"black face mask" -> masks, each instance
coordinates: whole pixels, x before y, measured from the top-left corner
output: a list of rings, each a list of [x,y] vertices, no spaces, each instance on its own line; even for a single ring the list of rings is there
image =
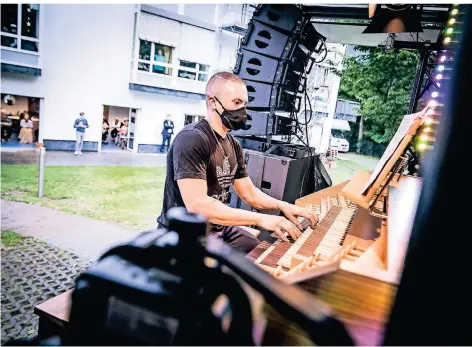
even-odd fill
[[[238,109],[234,110],[227,110],[216,97],[214,97],[218,102],[224,110],[221,114],[215,109],[216,112],[220,115],[223,125],[227,128],[231,130],[238,130],[243,129],[248,117],[246,107],[242,107]]]

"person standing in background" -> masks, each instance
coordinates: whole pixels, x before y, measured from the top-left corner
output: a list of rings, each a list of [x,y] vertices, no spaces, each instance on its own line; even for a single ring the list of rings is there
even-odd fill
[[[5,141],[10,142],[10,138],[12,133],[12,121],[7,117],[7,113],[2,108],[1,113],[1,141],[3,142]]]
[[[77,118],[74,123],[74,127],[76,130],[76,138],[75,155],[82,155],[82,150],[85,134],[85,129],[89,127],[87,120],[85,118],[84,112],[80,112],[80,116],[78,120]]]
[[[119,118],[115,117],[114,122],[110,126],[111,129],[110,134],[112,138],[112,142],[116,144],[119,139],[118,135],[119,133],[120,128],[124,125],[122,124],[124,123],[120,122]]]
[[[110,126],[109,125],[108,121],[104,115],[102,123],[102,144],[108,144],[107,140]]]
[[[161,148],[159,153],[163,153],[166,142],[167,142],[168,149],[170,146],[171,138],[173,134],[174,124],[172,120],[171,119],[171,115],[167,113],[167,117],[163,124],[163,129],[161,133],[163,138]]]
[[[33,143],[34,141],[33,122],[32,122],[28,113],[24,113],[24,118],[20,123],[21,130],[18,136],[19,142],[21,144],[26,144]]]
[[[167,63],[167,60],[163,53],[162,49],[157,49],[157,53],[155,53],[154,58],[154,60],[160,62]],[[154,65],[153,68],[153,72],[161,74],[165,74],[165,67],[160,65]]]

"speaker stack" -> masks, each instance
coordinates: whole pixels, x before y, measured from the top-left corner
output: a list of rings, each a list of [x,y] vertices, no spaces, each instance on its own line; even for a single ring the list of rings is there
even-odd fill
[[[294,124],[286,114],[299,111],[305,76],[309,71],[313,63],[312,54],[320,51],[325,38],[317,32],[310,22],[310,17],[304,16],[300,8],[291,4],[266,4],[258,6],[254,13],[245,35],[241,40],[234,72],[245,81],[248,91],[249,100],[248,107],[248,123],[245,129],[232,133],[238,136],[253,135],[257,136],[290,135],[295,131]]]
[[[271,135],[293,135],[296,130],[296,121],[292,114],[298,113],[303,94],[305,81],[314,61],[313,54],[321,52],[325,38],[317,32],[310,21],[310,17],[304,15],[299,7],[289,4],[265,4],[258,6],[248,26],[248,30],[240,43],[234,73],[243,79],[248,89],[249,101],[247,105],[249,120],[245,129],[231,132],[238,138],[244,150],[245,160],[248,174],[255,186],[275,198],[293,203],[300,197],[331,185],[331,181],[319,158],[314,152],[314,148],[277,142],[271,139]],[[252,208],[242,201],[231,186],[228,202],[231,207],[250,210]]]

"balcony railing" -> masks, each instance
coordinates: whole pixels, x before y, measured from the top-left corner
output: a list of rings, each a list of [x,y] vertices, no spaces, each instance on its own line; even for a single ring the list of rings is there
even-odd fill
[[[335,118],[338,119],[347,120],[355,123],[359,114],[360,103],[351,101],[338,99],[337,101],[335,114]]]
[[[242,35],[246,32],[247,26],[253,15],[255,9],[255,5],[243,4],[242,5],[236,4],[225,4],[223,10],[220,27],[221,29]]]

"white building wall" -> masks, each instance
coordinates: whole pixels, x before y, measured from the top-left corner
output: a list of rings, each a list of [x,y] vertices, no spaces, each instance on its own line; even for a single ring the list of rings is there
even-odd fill
[[[324,153],[328,150],[331,137],[331,131],[333,123],[336,108],[337,98],[339,90],[340,84],[340,76],[339,76],[332,72],[330,72],[328,77],[330,81],[329,86],[329,98],[327,110],[328,114],[328,117],[324,123],[323,127],[323,131],[321,141],[321,152]],[[332,57],[330,60],[337,66],[342,63],[346,50],[346,45],[340,44],[331,44],[327,47],[331,52]]]
[[[309,144],[316,149],[316,153],[324,153],[328,150],[331,137],[331,131],[336,108],[337,99],[340,83],[340,77],[333,72],[328,70],[332,67],[331,63],[339,67],[339,64],[342,64],[346,49],[346,45],[340,44],[327,44],[328,52],[326,60],[312,68],[312,77],[313,87],[321,88],[312,93],[312,101],[315,111],[327,113],[327,117],[319,116],[315,115],[309,125]],[[323,97],[323,101],[315,101],[315,96]]]
[[[218,57],[217,61],[215,65],[215,69],[222,71],[229,71],[233,69],[236,62],[236,57],[239,41],[241,37],[240,35],[222,30],[221,29],[217,35],[218,37],[217,41]]]
[[[86,135],[86,141],[100,142],[103,105],[127,107],[139,109],[136,134],[137,144],[160,144],[161,138],[162,123],[167,112],[173,116],[177,133],[183,126],[185,113],[205,114],[206,108],[205,101],[129,90],[133,40],[135,4],[105,5],[46,5],[44,7],[44,33],[41,37],[42,43],[41,59],[42,63],[42,77],[32,77],[9,73],[2,74],[2,93],[39,97],[44,98],[41,119],[41,139],[66,140],[75,140],[75,132],[73,122],[81,111],[85,112],[90,126]]]

